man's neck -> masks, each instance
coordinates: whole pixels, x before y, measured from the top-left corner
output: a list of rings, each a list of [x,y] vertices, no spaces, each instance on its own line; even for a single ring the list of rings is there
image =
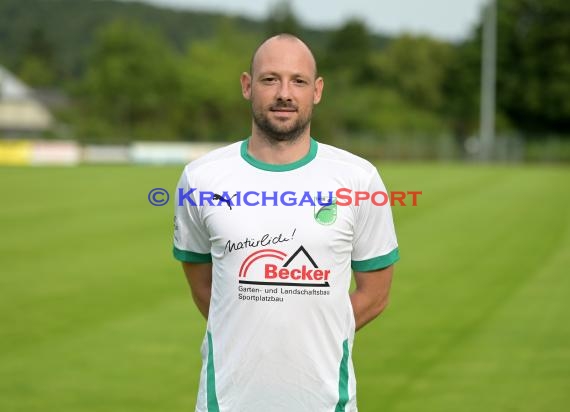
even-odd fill
[[[310,149],[310,130],[308,129],[300,136],[293,141],[284,141],[280,142],[271,140],[254,129],[251,138],[249,139],[248,152],[251,156],[260,161],[269,164],[273,164],[277,165],[294,163],[307,155]]]

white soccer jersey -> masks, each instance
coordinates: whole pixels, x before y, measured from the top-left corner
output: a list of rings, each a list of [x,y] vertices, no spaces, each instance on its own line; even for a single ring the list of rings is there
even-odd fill
[[[303,159],[288,165],[270,165],[254,159],[247,152],[248,139],[216,150],[186,166],[177,187],[175,215],[174,254],[177,259],[188,262],[213,262],[212,292],[206,331],[201,351],[203,360],[196,412],[323,412],[356,411],[356,385],[351,356],[355,331],[355,321],[349,295],[352,271],[369,271],[387,267],[399,259],[390,205],[376,206],[369,201],[343,206],[335,196],[339,188],[371,192],[386,191],[375,167],[367,161],[348,152],[311,140],[310,151]]]

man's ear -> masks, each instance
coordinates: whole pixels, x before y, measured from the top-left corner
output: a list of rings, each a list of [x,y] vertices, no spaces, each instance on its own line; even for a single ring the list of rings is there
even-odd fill
[[[317,104],[320,102],[322,95],[324,84],[324,80],[322,77],[318,77],[315,81],[315,87],[313,103]]]
[[[250,100],[251,96],[252,77],[249,73],[245,72],[243,72],[240,77],[240,81],[242,90],[242,94],[243,96],[246,100]]]

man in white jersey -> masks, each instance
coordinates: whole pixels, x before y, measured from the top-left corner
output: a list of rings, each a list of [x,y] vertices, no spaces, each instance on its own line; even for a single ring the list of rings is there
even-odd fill
[[[175,218],[174,255],[182,263],[196,306],[208,321],[201,351],[203,360],[196,412],[357,412],[355,378],[351,356],[355,332],[378,315],[387,305],[394,264],[400,257],[389,203],[379,207],[369,201],[341,205],[335,193],[387,192],[376,169],[370,162],[344,151],[318,142],[309,135],[312,109],[321,99],[323,79],[317,75],[316,62],[309,48],[296,37],[283,33],[267,40],[254,52],[250,72],[241,74],[242,94],[252,105],[252,133],[249,138],[214,151],[187,165],[177,186]],[[349,294],[352,269],[357,288]]]

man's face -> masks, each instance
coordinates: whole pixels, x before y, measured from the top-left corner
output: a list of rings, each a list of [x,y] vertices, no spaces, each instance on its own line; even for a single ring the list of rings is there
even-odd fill
[[[251,100],[253,121],[259,130],[270,139],[276,141],[292,141],[299,137],[309,126],[312,114],[313,106],[319,102],[321,97],[323,82],[321,78],[315,78],[315,63],[309,51],[301,42],[289,39],[272,39],[260,47],[252,63],[252,75],[242,74],[242,90],[245,98]]]

